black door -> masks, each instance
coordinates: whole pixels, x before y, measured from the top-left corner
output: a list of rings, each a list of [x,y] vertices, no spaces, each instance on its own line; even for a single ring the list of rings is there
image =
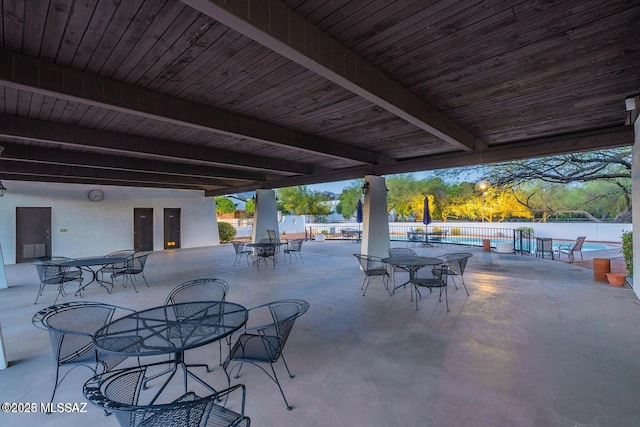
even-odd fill
[[[154,244],[153,239],[153,208],[134,208],[134,249],[137,251],[153,251]]]
[[[37,258],[51,258],[52,253],[51,242],[51,207],[16,207],[16,262],[30,262]]]
[[[178,208],[164,208],[164,249],[169,249],[180,248],[180,218],[181,210]]]

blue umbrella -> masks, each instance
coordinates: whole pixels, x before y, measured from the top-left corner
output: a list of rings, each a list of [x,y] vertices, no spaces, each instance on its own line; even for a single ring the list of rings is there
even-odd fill
[[[356,218],[358,223],[364,222],[363,221],[363,209],[361,200],[359,199],[357,203],[356,210]]]
[[[423,220],[422,222],[426,225],[430,224],[432,220],[430,215],[429,208],[429,201],[427,197],[425,195],[424,201],[423,216]]]

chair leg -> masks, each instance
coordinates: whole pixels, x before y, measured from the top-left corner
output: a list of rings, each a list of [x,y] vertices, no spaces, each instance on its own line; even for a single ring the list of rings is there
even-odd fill
[[[144,272],[142,272],[140,273],[143,278],[144,281],[147,287],[150,287],[148,283],[144,274]]]
[[[58,380],[59,378],[59,365],[56,370],[56,375],[54,384],[54,388],[51,397],[50,401],[49,410],[52,406],[52,403],[54,399],[57,388],[59,384]],[[47,414],[49,414],[52,412],[48,411]]]
[[[125,274],[123,280],[123,287],[126,288],[126,286],[129,281],[130,280],[135,292],[138,293],[133,277],[133,276],[129,274]]]
[[[292,408],[289,404],[286,398],[277,376],[275,369],[272,363],[271,365],[271,369],[273,373],[273,378],[272,378],[277,385],[280,391],[286,406],[287,410],[292,410]],[[288,368],[287,366],[287,370],[288,372]],[[290,372],[289,375],[291,375]]]
[[[368,286],[370,278],[369,276],[365,276],[365,278],[361,287],[361,290],[363,290],[363,292],[362,296],[365,296],[366,290]],[[366,282],[366,286],[365,284]]]
[[[463,276],[461,276],[463,275],[459,276],[461,280],[461,282],[467,294],[467,296],[471,296],[470,295],[467,288],[466,287],[466,286]],[[455,281],[454,282],[455,284]]]
[[[44,287],[44,284],[41,284],[39,289],[38,293],[34,302],[34,304],[37,304],[38,298],[42,295]]]
[[[444,289],[446,305],[447,311],[449,311],[448,301],[448,297],[447,286],[444,286],[440,288],[440,293],[439,300],[441,303],[441,296]]]

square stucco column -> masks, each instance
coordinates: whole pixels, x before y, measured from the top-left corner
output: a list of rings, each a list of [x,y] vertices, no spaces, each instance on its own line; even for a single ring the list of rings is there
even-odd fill
[[[254,216],[252,235],[252,242],[259,242],[262,238],[269,238],[267,230],[274,230],[277,236],[279,236],[279,231],[277,210],[275,192],[274,190],[256,190],[256,196]]]
[[[632,156],[632,207],[633,205],[632,214],[633,246],[633,268],[634,272],[633,279],[633,290],[640,299],[640,119],[636,119],[634,126],[635,135]]]
[[[0,289],[8,288],[8,284],[6,276],[6,272],[3,255],[2,250],[2,246],[0,242]]]
[[[387,190],[384,178],[368,174],[365,178],[365,186],[368,182],[368,193],[364,195],[363,214],[363,233],[361,247],[361,254],[377,256],[383,258],[388,256],[388,251],[390,247],[389,232],[389,226],[387,208]]]

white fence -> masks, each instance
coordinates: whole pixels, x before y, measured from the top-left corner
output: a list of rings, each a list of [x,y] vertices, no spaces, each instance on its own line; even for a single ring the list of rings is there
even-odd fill
[[[587,236],[587,241],[598,242],[621,243],[622,233],[632,230],[632,223],[594,223],[588,222],[572,223],[561,223],[557,222],[547,223],[519,222],[460,222],[454,221],[440,222],[436,221],[431,223],[429,227],[448,227],[503,228],[511,230],[523,227],[533,228],[535,237],[549,237],[555,239],[573,241],[579,236]],[[279,232],[285,234],[304,233],[306,228],[311,227],[325,228],[330,225],[339,228],[352,228],[357,229],[363,225],[355,222],[325,223],[307,223],[305,216],[282,215],[279,219]],[[237,237],[244,237],[251,236],[251,220],[225,220],[234,226],[238,232]],[[390,227],[398,226],[418,228],[425,226],[421,223],[399,222],[390,222]]]

